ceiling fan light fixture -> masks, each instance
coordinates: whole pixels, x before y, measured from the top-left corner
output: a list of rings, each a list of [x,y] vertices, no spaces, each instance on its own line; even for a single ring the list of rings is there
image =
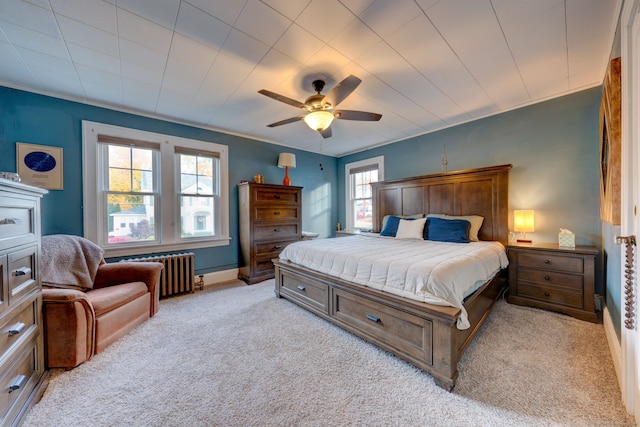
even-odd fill
[[[334,118],[334,116],[331,112],[322,110],[323,111],[315,111],[308,114],[304,116],[304,120],[307,125],[313,130],[322,131],[326,130],[331,124]]]

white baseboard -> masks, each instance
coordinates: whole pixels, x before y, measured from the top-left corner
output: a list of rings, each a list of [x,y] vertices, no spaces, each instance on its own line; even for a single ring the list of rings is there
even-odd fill
[[[238,269],[233,269],[213,272],[207,273],[203,275],[204,285],[206,287],[218,284],[218,283],[225,282],[238,279]],[[199,275],[196,275],[195,280],[196,284],[199,280]]]
[[[621,345],[617,336],[612,322],[610,313],[605,304],[603,311],[603,320],[605,332],[617,377],[619,385],[622,388],[622,374],[621,369],[622,362]]]

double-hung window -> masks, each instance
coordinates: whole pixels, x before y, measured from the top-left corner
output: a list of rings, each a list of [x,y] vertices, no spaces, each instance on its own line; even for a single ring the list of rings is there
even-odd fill
[[[107,256],[117,256],[149,253],[164,250],[176,250],[225,245],[229,242],[228,162],[227,147],[223,145],[85,121],[83,121],[84,235],[103,247]]]
[[[384,159],[382,156],[373,158],[351,163],[345,164],[346,202],[346,208],[347,229],[371,230],[373,227],[372,217],[373,211],[372,188],[370,184],[383,179],[384,171]]]

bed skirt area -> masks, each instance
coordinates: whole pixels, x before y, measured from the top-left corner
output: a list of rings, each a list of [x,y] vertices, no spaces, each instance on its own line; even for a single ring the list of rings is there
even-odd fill
[[[453,389],[458,375],[457,365],[464,352],[489,314],[495,302],[502,294],[506,286],[506,270],[502,271],[465,300],[464,305],[472,327],[460,331],[456,325],[461,310],[453,307],[439,306],[411,300],[321,274],[287,261],[274,258],[275,272],[275,292],[278,297],[285,298],[361,338],[431,374],[439,386],[449,391]]]

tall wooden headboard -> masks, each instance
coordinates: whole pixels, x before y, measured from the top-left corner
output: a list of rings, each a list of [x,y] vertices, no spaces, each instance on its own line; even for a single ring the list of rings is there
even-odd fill
[[[373,183],[373,231],[380,232],[384,215],[407,215],[437,213],[453,215],[480,215],[484,217],[484,222],[478,234],[480,240],[497,240],[504,244],[508,243],[508,190],[509,172],[513,165],[504,165],[442,173]]]

